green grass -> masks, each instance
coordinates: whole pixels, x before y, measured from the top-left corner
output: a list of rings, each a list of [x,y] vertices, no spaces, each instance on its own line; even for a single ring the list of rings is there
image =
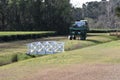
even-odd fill
[[[92,30],[92,28],[89,30],[100,31],[109,31],[120,30],[119,28],[109,29],[111,28],[106,29],[108,28],[104,29],[100,28],[102,29],[99,29],[95,28],[97,29],[93,28]]]
[[[18,35],[22,35],[33,34],[37,34],[50,33],[54,33],[54,31],[37,31],[33,32],[27,31],[29,32],[24,31],[26,32],[22,31],[16,31],[18,32],[14,31],[15,32],[8,31],[4,31],[6,32],[0,32],[0,36],[5,36]]]
[[[55,68],[55,67],[64,66],[71,64],[71,65],[78,64],[119,64],[120,62],[120,51],[119,53],[120,47],[120,40],[116,41],[114,41],[107,43],[101,44],[94,46],[89,47],[75,50],[71,51],[66,51],[63,53],[52,55],[47,55],[45,56],[32,59],[30,59],[16,63],[1,67],[0,68],[0,74],[1,80],[20,80],[24,78],[25,78],[25,76],[36,73],[36,71],[41,70],[44,68],[48,68],[48,69],[52,67]],[[5,76],[2,76],[3,75]]]
[[[59,54],[51,55],[44,56],[40,58],[32,59],[24,61],[22,62],[25,64],[31,64],[32,61],[34,65],[34,61],[36,65],[37,61],[38,63],[39,64],[74,64],[79,63],[77,64],[82,63],[120,63],[120,55],[119,51],[120,47],[120,39],[119,41],[115,41],[111,42],[98,45],[85,48],[71,51],[67,51],[63,53]]]
[[[114,36],[109,36],[109,34],[103,33],[89,33],[87,38],[88,39],[84,41],[78,40],[72,40],[74,41],[67,40],[63,40],[65,43],[65,50],[68,50],[66,51],[77,49],[86,47],[95,45],[108,42],[116,40],[118,40],[118,38]]]
[[[10,63],[21,60],[32,58],[32,57],[26,55],[25,53],[27,52],[27,48],[26,44],[31,43],[29,42],[34,42],[34,40],[26,40],[28,41],[18,41],[5,43],[1,43],[0,46],[0,63],[1,65],[5,64]],[[86,41],[76,40],[68,40],[67,37],[54,37],[50,38],[40,39],[35,40],[36,41],[53,40],[65,42],[65,51],[76,50],[74,49],[79,49],[95,45],[103,43],[117,40],[119,38],[117,38],[113,36],[112,37],[107,34],[103,33],[93,33],[95,34],[89,33]],[[15,57],[16,55],[17,57],[17,58]]]
[[[90,46],[95,45],[102,43],[113,41],[119,39],[113,36],[108,36],[110,35],[106,34],[101,33],[103,34],[98,33],[92,34],[90,32],[89,36],[88,36],[86,41],[76,40],[68,40],[67,37],[59,37],[45,38],[41,39],[31,40],[18,41],[10,42],[0,43],[0,55],[4,55],[13,54],[25,53],[27,51],[27,47],[26,44],[36,41],[44,41],[48,40],[47,41],[51,40],[56,41],[60,41],[65,42],[65,50],[68,50],[66,51],[70,50],[82,48]]]

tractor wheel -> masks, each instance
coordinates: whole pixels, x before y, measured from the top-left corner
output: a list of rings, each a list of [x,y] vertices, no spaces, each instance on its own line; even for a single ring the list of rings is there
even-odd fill
[[[68,39],[71,40],[72,40],[72,36],[68,36]]]
[[[82,41],[83,40],[86,40],[86,33],[82,33],[80,37]]]
[[[72,40],[72,36],[70,36],[70,40]]]
[[[82,36],[81,35],[80,40],[86,40],[86,36]]]
[[[76,40],[76,36],[74,36],[73,39]]]

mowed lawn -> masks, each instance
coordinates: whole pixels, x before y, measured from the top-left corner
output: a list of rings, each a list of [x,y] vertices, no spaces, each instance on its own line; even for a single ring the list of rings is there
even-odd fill
[[[67,42],[65,44],[66,47],[65,48],[69,50],[70,46],[73,47],[72,45],[79,47],[79,48],[72,50],[63,52],[63,53],[52,55],[46,55],[42,57],[39,57],[26,60],[18,62],[4,66],[1,66],[0,69],[0,80],[29,80],[30,78],[34,78],[34,75],[40,75],[36,73],[42,73],[41,71],[47,70],[51,69],[50,70],[55,68],[56,69],[60,67],[69,66],[67,65],[84,64],[119,64],[120,62],[120,40],[116,40],[116,38],[115,37],[111,37],[106,34],[100,34],[92,35],[94,34],[89,34],[87,41],[80,41],[76,40],[70,41],[68,40],[64,37],[57,37],[57,39],[55,40]],[[20,51],[25,53],[26,49],[24,49],[25,47],[23,44],[25,45],[26,42],[22,44],[19,43],[19,45],[18,50],[22,48],[25,50]],[[9,43],[7,44],[16,44],[16,42],[11,42],[13,43]],[[53,38],[48,38],[50,39],[44,39],[47,40],[53,40]],[[81,46],[78,46],[78,42],[80,44]],[[4,44],[8,45],[6,44],[8,43],[4,43]],[[102,44],[98,44],[100,43],[104,43]],[[3,53],[0,54],[3,55]],[[6,53],[4,54],[9,54],[7,53]],[[106,43],[103,42],[108,42]],[[20,47],[21,44],[22,46]],[[44,40],[43,38],[42,40]],[[14,50],[16,50],[15,48]],[[43,73],[45,73],[44,71]]]
[[[6,31],[4,32],[3,30],[1,33],[0,31],[0,36],[5,36],[18,35],[22,35],[33,34],[37,34],[50,33],[54,33],[54,31],[37,31],[33,32],[27,31],[29,32],[25,31],[26,32],[22,31],[16,31],[18,32],[14,31],[15,32],[10,31]]]
[[[52,55],[48,55],[41,57],[30,59],[23,61],[22,61],[8,65],[0,67],[0,80],[28,80],[28,78],[30,79],[31,77],[34,78],[34,76],[31,76],[35,74],[37,75],[36,73],[42,73],[41,74],[43,73],[39,71],[43,70],[42,71],[47,69],[49,70],[50,68],[50,70],[54,68],[64,67],[65,66],[79,64],[120,64],[120,40],[117,41],[114,41],[102,44],[101,44],[94,46],[84,48],[70,51],[66,51],[63,53]],[[38,75],[39,76],[39,74]]]

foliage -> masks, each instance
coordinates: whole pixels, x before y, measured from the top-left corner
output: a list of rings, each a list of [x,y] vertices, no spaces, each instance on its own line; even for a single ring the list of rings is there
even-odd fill
[[[73,7],[73,16],[74,14],[73,19],[76,20],[84,19],[88,20],[89,26],[89,27],[93,29],[94,28],[103,29],[101,28],[106,28],[107,26],[106,22],[107,24],[108,20],[107,16],[108,18],[107,13],[108,13],[107,10],[108,1],[104,0],[101,1],[97,2],[99,1],[94,1],[88,2],[84,4],[83,4],[82,8],[76,8],[74,9]],[[77,18],[78,17],[80,18]]]
[[[73,21],[78,21],[82,19],[83,19],[82,10],[82,8],[72,8],[72,15],[71,13]]]
[[[40,31],[42,32],[0,32],[0,42],[12,41],[19,40],[33,39],[44,37],[56,35],[54,31],[42,31],[44,32]]]
[[[29,31],[44,30],[50,31],[51,30],[58,31],[60,33],[62,29],[63,32],[61,33],[67,33],[67,30],[71,23],[71,17],[70,13],[71,9],[71,4],[70,6],[69,0],[59,0],[61,1],[55,0],[23,0],[0,0],[0,30],[8,30],[21,31],[25,30]]]
[[[119,18],[120,16],[120,7],[116,7],[115,12],[116,10],[116,14]]]
[[[115,0],[117,1],[111,0],[100,0],[102,1],[97,2],[99,1],[94,1],[88,2],[84,4],[83,4],[82,8],[77,9],[76,7],[75,11],[73,11],[75,16],[77,13],[74,12],[80,12],[79,13],[79,18],[88,20],[89,26],[90,28],[95,29],[93,28],[98,29],[115,29],[117,26],[117,29],[120,29],[120,19],[118,18],[119,14],[120,0]],[[78,18],[74,17],[72,18],[76,19]],[[118,15],[116,16],[115,14],[116,14]]]

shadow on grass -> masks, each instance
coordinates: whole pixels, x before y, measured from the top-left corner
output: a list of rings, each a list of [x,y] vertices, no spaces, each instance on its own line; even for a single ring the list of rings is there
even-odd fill
[[[100,36],[102,35],[92,34],[91,34],[86,35],[90,37],[95,36]]]
[[[38,56],[34,55],[30,55],[23,53],[17,53],[19,54],[14,54],[10,55],[12,54],[8,55],[0,56],[0,66],[8,65],[9,64],[21,61],[34,58],[38,57],[47,56],[45,55],[36,55]]]
[[[89,39],[85,40],[88,41],[98,44],[103,42],[96,40]]]

